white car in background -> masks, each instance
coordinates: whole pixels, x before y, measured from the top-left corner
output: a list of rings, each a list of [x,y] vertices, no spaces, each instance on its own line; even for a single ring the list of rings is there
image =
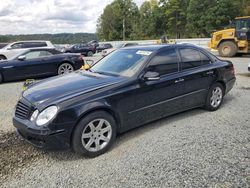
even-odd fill
[[[103,57],[107,55],[116,50],[124,47],[135,46],[140,45],[138,43],[132,42],[123,42],[125,43],[121,43],[115,44],[113,48],[106,49],[102,51],[102,55]]]
[[[45,47],[46,48],[54,48],[54,45],[49,41],[43,41],[33,40],[31,41],[20,41],[12,43],[9,44],[1,49],[0,50],[0,60],[10,59],[14,56],[22,51],[22,50],[27,49],[37,48],[37,47],[41,48]]]

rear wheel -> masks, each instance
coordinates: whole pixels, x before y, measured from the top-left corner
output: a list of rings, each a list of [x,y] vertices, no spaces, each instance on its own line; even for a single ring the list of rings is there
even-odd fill
[[[70,73],[74,71],[74,70],[73,66],[69,63],[64,63],[60,65],[58,69],[58,75]]]
[[[219,46],[219,55],[223,57],[232,57],[236,55],[237,51],[237,49],[238,49],[236,44],[234,42],[230,41],[225,41],[227,42],[222,42]]]
[[[116,126],[114,118],[108,113],[104,111],[95,111],[95,112],[88,115],[83,118],[78,124],[74,132],[72,139],[72,147],[73,149],[76,153],[90,157],[95,157],[105,152],[110,148],[114,141],[116,137]]]
[[[93,52],[91,51],[90,50],[87,54],[87,56],[93,56]]]
[[[7,59],[4,55],[0,55],[0,60],[6,60]]]
[[[214,111],[218,109],[221,105],[223,101],[224,95],[224,87],[219,83],[215,83],[217,84],[213,84],[210,88],[207,96],[205,107],[205,108],[210,111]]]

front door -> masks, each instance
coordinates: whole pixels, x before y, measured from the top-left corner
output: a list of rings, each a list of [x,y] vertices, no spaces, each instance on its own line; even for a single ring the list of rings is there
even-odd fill
[[[124,122],[126,128],[129,129],[166,116],[177,112],[182,110],[182,103],[183,105],[182,97],[184,90],[184,83],[182,79],[179,75],[179,59],[175,48],[165,48],[156,54],[150,62],[145,71],[155,72],[159,73],[159,80],[152,80],[138,81],[132,92],[134,101],[129,111],[123,114],[122,118],[122,122]],[[123,100],[126,101],[126,95],[125,93]]]

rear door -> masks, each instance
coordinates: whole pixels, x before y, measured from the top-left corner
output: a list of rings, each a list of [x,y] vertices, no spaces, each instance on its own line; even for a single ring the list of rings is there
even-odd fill
[[[185,99],[185,108],[190,108],[203,105],[205,102],[208,90],[213,82],[216,80],[217,71],[215,67],[213,67],[212,60],[203,52],[195,48],[189,47],[181,47],[183,48],[179,48],[179,52],[181,60],[180,68],[182,77],[184,81],[185,85],[184,89]]]

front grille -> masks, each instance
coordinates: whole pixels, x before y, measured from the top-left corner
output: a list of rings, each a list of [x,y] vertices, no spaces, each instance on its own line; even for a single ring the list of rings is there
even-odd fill
[[[15,116],[22,119],[28,119],[30,115],[31,111],[31,106],[30,106],[24,102],[20,100],[20,102],[19,100],[16,106]]]

